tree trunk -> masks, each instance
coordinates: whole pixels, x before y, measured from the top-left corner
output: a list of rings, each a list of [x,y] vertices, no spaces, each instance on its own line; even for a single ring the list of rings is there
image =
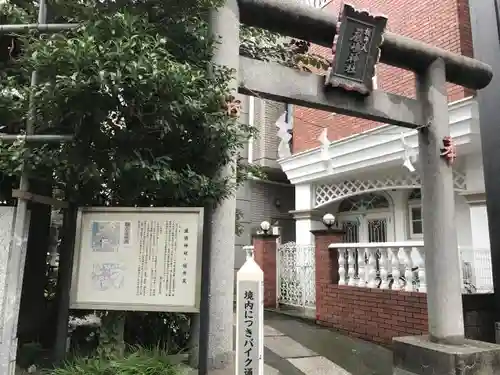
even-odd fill
[[[124,356],[125,349],[124,334],[126,316],[126,312],[118,311],[104,311],[101,315],[101,325],[99,333],[99,339],[98,354],[103,357],[108,358],[120,358]]]

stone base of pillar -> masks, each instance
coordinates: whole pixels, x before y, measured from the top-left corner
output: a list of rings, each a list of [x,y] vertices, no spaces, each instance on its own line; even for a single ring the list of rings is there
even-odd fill
[[[495,340],[497,344],[500,344],[500,322],[495,322]]]
[[[460,345],[446,345],[434,343],[429,341],[428,336],[409,336],[405,337],[394,338],[392,347],[393,351],[393,375],[427,375],[444,374],[491,375],[500,374],[500,345],[485,342],[470,340],[465,340],[464,344]]]
[[[214,358],[208,358],[207,368],[209,372],[209,374],[221,372],[222,373],[230,373],[234,374],[235,358],[235,351],[225,353],[221,354]]]

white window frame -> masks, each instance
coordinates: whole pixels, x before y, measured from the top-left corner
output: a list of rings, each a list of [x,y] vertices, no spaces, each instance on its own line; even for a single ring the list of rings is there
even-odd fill
[[[408,208],[409,230],[409,235],[410,239],[422,239],[423,237],[423,224],[422,209],[422,205],[420,201],[410,201],[408,204]],[[414,209],[415,208],[419,208],[421,213],[421,218],[420,220],[422,224],[422,233],[414,233],[413,230],[413,216],[412,209]]]

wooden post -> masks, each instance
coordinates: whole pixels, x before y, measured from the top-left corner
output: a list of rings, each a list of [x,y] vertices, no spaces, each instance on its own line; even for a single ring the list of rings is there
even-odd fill
[[[429,331],[431,341],[449,344],[456,344],[464,341],[464,327],[460,276],[461,272],[456,233],[455,220],[455,205],[452,168],[441,155],[444,137],[449,136],[449,119],[447,93],[446,86],[445,65],[443,59],[437,59],[430,65],[425,73],[417,76],[417,94],[423,105],[428,126],[419,130],[419,152],[422,169],[421,175],[422,183],[422,202],[425,254],[425,263],[428,288],[427,292]]]
[[[237,294],[236,317],[236,358],[235,375],[253,374],[254,375],[263,375],[264,367],[263,353],[264,343],[264,308],[263,291],[264,275],[262,270],[253,258],[253,246],[247,246],[243,248],[247,251],[247,260],[237,273]]]

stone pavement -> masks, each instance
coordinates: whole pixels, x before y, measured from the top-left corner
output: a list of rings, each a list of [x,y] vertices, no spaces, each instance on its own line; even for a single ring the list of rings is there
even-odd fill
[[[342,335],[334,331],[297,318],[266,311],[265,315],[264,340],[265,347],[264,352],[265,370],[264,375],[381,375],[387,375],[392,373],[392,351],[367,342]]]

